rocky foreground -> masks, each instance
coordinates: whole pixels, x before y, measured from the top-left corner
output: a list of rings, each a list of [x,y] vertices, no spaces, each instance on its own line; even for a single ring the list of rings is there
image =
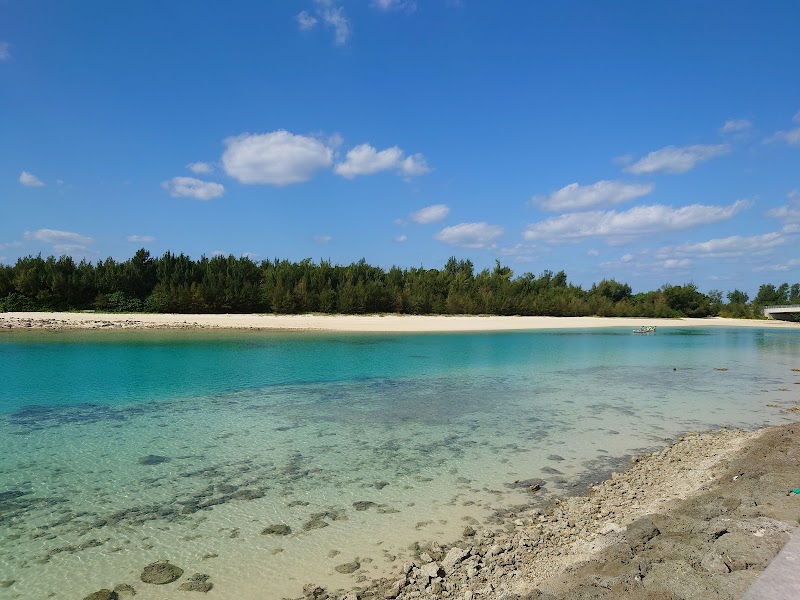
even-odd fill
[[[505,528],[477,532],[468,527],[461,542],[446,547],[434,543],[415,549],[415,560],[404,565],[394,578],[380,580],[360,589],[328,591],[311,583],[304,588],[306,600],[420,599],[506,600],[617,599],[739,599],[782,547],[800,521],[800,496],[786,492],[800,487],[800,424],[795,423],[751,433],[732,431],[687,435],[675,444],[652,454],[632,458],[629,469],[590,489],[588,495],[561,499],[542,509],[527,508],[501,515]]]

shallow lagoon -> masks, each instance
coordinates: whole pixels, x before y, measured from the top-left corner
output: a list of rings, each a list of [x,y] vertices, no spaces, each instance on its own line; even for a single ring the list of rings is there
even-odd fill
[[[0,598],[82,597],[99,588],[125,582],[136,586],[139,598],[184,598],[174,585],[155,588],[138,582],[143,565],[167,558],[191,573],[208,573],[215,586],[209,595],[248,599],[298,596],[304,582],[346,587],[398,567],[413,541],[454,540],[467,524],[483,524],[495,508],[545,498],[602,473],[630,452],[667,443],[679,432],[724,426],[755,427],[787,419],[768,404],[796,403],[800,396],[800,335],[796,330],[684,329],[678,326],[650,335],[634,335],[627,329],[461,334],[339,334],[175,331],[2,332],[0,345],[0,581],[15,583],[0,589]],[[507,487],[511,481],[534,477],[548,481],[534,498]],[[361,569],[349,576],[335,572],[335,566],[359,558]],[[293,530],[286,537],[260,533],[272,524],[286,524]],[[366,510],[355,510],[356,502],[373,502]]]

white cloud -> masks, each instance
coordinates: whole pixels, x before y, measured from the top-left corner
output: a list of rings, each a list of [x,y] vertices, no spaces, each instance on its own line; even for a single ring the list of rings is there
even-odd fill
[[[693,262],[687,258],[682,259],[667,259],[655,265],[666,269],[683,268],[690,266]]]
[[[303,10],[298,14],[296,18],[299,26],[301,30],[310,30],[317,24],[318,20],[307,12],[308,11]]]
[[[580,210],[602,206],[612,206],[638,198],[651,193],[655,186],[651,184],[641,184],[602,180],[593,184],[582,186],[576,182],[568,185],[552,193],[548,196],[534,196],[530,201],[546,210],[561,211],[567,211]]]
[[[245,252],[241,254],[242,259],[243,258],[254,259],[260,256],[258,253],[249,252]]]
[[[764,140],[764,143],[783,142],[793,146],[800,146],[800,127],[785,131],[779,131]]]
[[[351,33],[351,28],[348,20],[345,16],[343,7],[339,7],[335,6],[332,0],[316,0],[316,12],[326,26],[333,29],[334,33],[334,40],[337,45],[344,45],[347,41]]]
[[[479,222],[475,223],[463,223],[445,228],[433,237],[438,240],[455,246],[459,246],[469,248],[491,248],[495,246],[495,243],[502,235],[504,231],[502,227],[497,225],[492,225],[485,222]]]
[[[791,259],[784,263],[774,263],[756,268],[755,271],[766,271],[783,272],[797,269],[800,265],[800,259]]]
[[[750,201],[740,200],[728,206],[715,206],[694,204],[675,209],[670,206],[660,205],[638,206],[625,211],[594,211],[569,213],[530,224],[524,232],[525,240],[543,240],[553,243],[570,243],[592,238],[605,238],[614,243],[623,242],[646,235],[686,229],[729,219],[742,210],[750,206]]]
[[[205,201],[220,197],[224,194],[224,186],[218,183],[204,181],[190,177],[173,177],[171,180],[162,182],[161,187],[167,191],[174,197],[188,197],[200,200]]]
[[[784,245],[790,240],[776,231],[754,236],[735,236],[713,239],[698,243],[686,243],[678,246],[661,248],[657,254],[661,258],[676,256],[681,256],[719,258],[730,258],[770,254],[774,249]]]
[[[752,127],[752,123],[746,119],[732,119],[726,121],[720,129],[720,133],[724,134],[741,133],[750,130]]]
[[[314,241],[319,244],[326,244],[330,242],[333,238],[329,235],[318,235],[314,236]]]
[[[395,242],[402,243],[408,240],[407,236],[404,234],[402,234],[397,236],[394,239]]]
[[[67,254],[83,252],[87,250],[87,245],[93,242],[93,238],[73,232],[49,229],[41,229],[34,231],[27,231],[23,233],[26,240],[36,241],[51,245],[56,252]]]
[[[189,170],[196,174],[209,174],[213,171],[213,167],[209,163],[203,162],[196,162],[185,165]]]
[[[383,11],[404,10],[411,12],[415,11],[417,6],[415,0],[373,0],[371,4],[373,7]]]
[[[596,249],[590,249],[587,251],[587,255],[590,256],[594,257],[599,256],[600,252]]]
[[[155,241],[155,237],[147,235],[131,235],[126,238],[128,242],[135,243],[147,243]]]
[[[388,170],[395,170],[406,176],[414,176],[426,173],[430,170],[422,154],[417,154],[404,158],[402,150],[397,145],[380,151],[368,144],[362,144],[350,150],[347,154],[344,161],[339,163],[335,167],[335,172],[349,180],[362,175],[369,175]]]
[[[408,219],[420,224],[427,224],[442,220],[450,213],[449,207],[443,204],[436,204],[421,209],[410,214]]]
[[[669,146],[650,153],[635,163],[625,168],[624,171],[635,174],[645,174],[661,172],[677,174],[689,171],[699,163],[730,152],[730,147],[727,143],[717,145],[694,145],[681,147]]]
[[[213,256],[224,256],[226,253],[220,250],[215,250],[211,252],[212,257]]]
[[[243,134],[225,139],[226,149],[222,157],[223,168],[228,175],[245,184],[266,184],[282,186],[307,181],[319,170],[330,166],[333,158],[333,151],[320,141],[312,137],[292,134],[284,130],[280,130],[263,134]]]
[[[25,186],[32,187],[43,187],[45,184],[39,179],[31,173],[26,171],[22,171],[18,179],[19,183]]]
[[[0,61],[4,61],[10,59],[11,56],[10,51],[10,46],[8,42],[0,42]]]

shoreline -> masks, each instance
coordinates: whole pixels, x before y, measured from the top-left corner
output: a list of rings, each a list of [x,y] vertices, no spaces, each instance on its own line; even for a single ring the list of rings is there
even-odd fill
[[[165,314],[33,312],[0,313],[0,329],[96,330],[103,329],[189,329],[299,331],[356,332],[375,333],[420,333],[525,331],[542,330],[611,328],[615,327],[636,328],[643,326],[670,327],[726,327],[800,329],[800,323],[774,320],[734,319],[717,317],[676,319],[625,317],[470,316],[462,315],[340,315],[307,314],[301,315],[241,314]]]
[[[305,585],[303,600],[340,600],[440,598],[512,600],[638,599],[654,594],[661,598],[741,598],[793,534],[799,531],[800,496],[785,492],[800,481],[800,421],[750,431],[725,429],[703,433],[688,433],[662,449],[631,458],[626,469],[591,487],[585,495],[572,495],[553,500],[544,508],[518,507],[498,512],[501,530],[466,528],[461,541],[440,545],[436,542],[419,547],[413,560],[404,564],[395,576],[346,590],[328,591],[312,583]]]

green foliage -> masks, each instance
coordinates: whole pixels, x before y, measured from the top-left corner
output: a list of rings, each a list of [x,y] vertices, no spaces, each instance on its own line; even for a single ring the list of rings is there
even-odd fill
[[[405,314],[478,314],[574,316],[584,315],[662,317],[722,315],[748,317],[754,314],[746,293],[735,290],[727,294],[729,304],[722,304],[722,292],[701,293],[693,283],[680,286],[665,285],[659,290],[634,295],[629,284],[604,279],[587,291],[569,283],[566,272],[545,270],[538,276],[528,272],[518,277],[498,260],[492,268],[476,273],[472,261],[449,257],[442,269],[392,267],[388,271],[368,264],[364,259],[349,265],[334,265],[329,262],[266,260],[257,263],[246,257],[222,256],[193,258],[169,252],[154,258],[143,248],[127,261],[101,260],[94,265],[64,256],[59,258],[35,256],[20,258],[14,266],[0,266],[0,311],[93,309],[112,312],[237,313],[296,313],[315,312],[356,314],[389,312]],[[762,285],[754,305],[800,301],[800,284]]]

